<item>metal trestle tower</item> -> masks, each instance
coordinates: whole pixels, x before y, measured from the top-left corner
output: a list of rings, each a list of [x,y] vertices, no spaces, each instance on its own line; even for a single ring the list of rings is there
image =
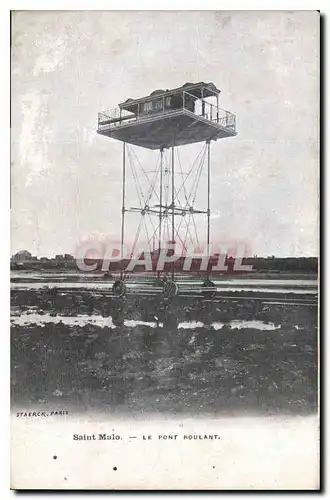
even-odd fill
[[[118,295],[123,293],[125,288],[125,220],[129,212],[141,215],[129,257],[133,257],[142,240],[144,247],[154,258],[170,248],[174,254],[178,245],[185,253],[191,250],[209,249],[211,234],[210,222],[211,208],[211,141],[236,135],[236,120],[235,115],[219,107],[219,91],[213,83],[200,82],[195,84],[187,83],[181,87],[169,90],[156,90],[148,96],[137,99],[127,99],[114,110],[98,114],[98,133],[123,142],[122,170],[123,174],[122,199],[121,248],[122,267],[121,279],[114,284],[114,292]],[[172,254],[171,263],[162,270],[153,267],[153,271],[159,278],[170,275],[171,279],[164,282],[164,293],[175,294],[177,290],[175,283],[176,263]],[[139,159],[137,146],[150,150],[158,150],[157,162],[153,156],[152,162],[153,168],[149,171]],[[182,166],[181,155],[181,146],[196,144],[198,151],[192,164],[186,161]],[[129,177],[134,184],[138,199],[136,204],[127,199],[126,185]],[[199,215],[206,217],[206,236],[204,224],[203,236],[196,220]],[[205,287],[212,284],[206,271]],[[197,143],[202,143],[200,148]]]

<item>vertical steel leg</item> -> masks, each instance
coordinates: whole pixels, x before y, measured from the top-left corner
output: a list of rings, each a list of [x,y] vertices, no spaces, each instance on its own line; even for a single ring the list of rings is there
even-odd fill
[[[159,246],[159,251],[161,250],[162,242],[162,210],[163,186],[163,154],[164,152],[162,148],[160,152],[161,153],[160,164],[160,196],[159,215],[159,242],[158,240]]]
[[[172,244],[174,244],[175,236],[175,205],[174,186],[174,181],[175,183],[174,174],[174,146],[172,146],[172,176],[171,174],[172,180]],[[172,281],[174,278],[174,260],[172,263]]]
[[[160,201],[159,208],[159,221],[158,242],[158,259],[160,254],[162,246],[162,220],[163,214],[162,210],[163,210],[162,204],[163,196],[163,158],[164,152],[163,147],[160,151],[161,156],[160,159],[160,178],[159,197]],[[160,276],[160,272],[158,270],[157,276],[159,277]]]
[[[207,279],[209,276],[209,269],[210,247],[210,141],[207,141],[207,254],[208,258],[207,275]]]
[[[123,167],[122,188],[122,210],[121,231],[121,278],[122,280],[124,269],[124,242],[125,220],[125,199],[126,177],[126,144],[124,141],[123,146]]]

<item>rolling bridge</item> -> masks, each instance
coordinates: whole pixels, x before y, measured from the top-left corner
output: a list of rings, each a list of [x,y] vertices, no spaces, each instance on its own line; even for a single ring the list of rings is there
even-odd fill
[[[179,242],[184,250],[188,250],[188,245],[195,244],[200,247],[200,236],[197,229],[195,217],[203,215],[206,219],[206,233],[201,239],[208,252],[210,243],[211,189],[211,143],[220,139],[234,137],[236,133],[236,118],[234,114],[219,107],[220,90],[212,83],[198,82],[200,83],[187,83],[181,87],[169,90],[155,90],[148,96],[136,99],[128,99],[113,110],[98,114],[98,134],[123,142],[122,167],[122,212],[121,235],[121,259],[124,264],[125,224],[128,213],[140,214],[140,218],[130,258],[134,255],[143,226],[150,254],[160,256],[162,252],[175,252],[175,245]],[[166,299],[172,297],[180,292],[174,262],[169,271],[156,271],[153,280],[141,280],[139,289],[140,293],[146,293],[151,285],[153,295],[156,291],[162,293]],[[136,150],[140,148],[159,152],[154,171],[147,171],[138,159]],[[180,159],[180,150],[202,142],[202,146],[197,153],[193,164],[184,172]],[[128,277],[123,265],[119,278],[113,285],[113,295],[124,296],[129,290],[127,286]],[[126,196],[126,186],[129,179],[134,181],[139,199],[138,206],[129,206]],[[204,280],[199,284],[208,298],[215,294],[215,285],[209,278],[209,268],[204,273]],[[196,199],[201,187],[201,178],[206,182],[204,197],[205,206],[198,206]]]

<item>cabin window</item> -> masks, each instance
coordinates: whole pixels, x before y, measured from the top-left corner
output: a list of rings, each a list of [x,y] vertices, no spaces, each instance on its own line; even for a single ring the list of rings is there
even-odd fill
[[[142,112],[143,114],[151,112],[153,108],[152,107],[152,101],[148,101],[150,102],[143,103],[142,106]]]
[[[154,102],[154,109],[157,110],[162,110],[163,105],[162,100],[158,100]]]

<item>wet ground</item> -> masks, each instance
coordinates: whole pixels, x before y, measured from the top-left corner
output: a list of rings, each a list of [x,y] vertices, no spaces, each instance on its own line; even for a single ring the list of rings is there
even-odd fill
[[[281,413],[304,414],[315,412],[317,405],[317,307],[310,305],[311,299],[308,295],[298,298],[304,302],[299,305],[285,305],[260,301],[257,309],[252,301],[239,299],[245,294],[234,295],[237,300],[228,299],[205,301],[199,298],[176,297],[166,304],[158,297],[128,297],[125,301],[119,300],[98,291],[85,289],[61,292],[49,290],[13,289],[11,293],[12,318],[11,339],[12,404],[14,408],[37,409],[69,409],[74,412],[102,412],[132,415],[148,413],[190,414],[276,414]],[[289,304],[294,297],[287,293],[286,298]]]

